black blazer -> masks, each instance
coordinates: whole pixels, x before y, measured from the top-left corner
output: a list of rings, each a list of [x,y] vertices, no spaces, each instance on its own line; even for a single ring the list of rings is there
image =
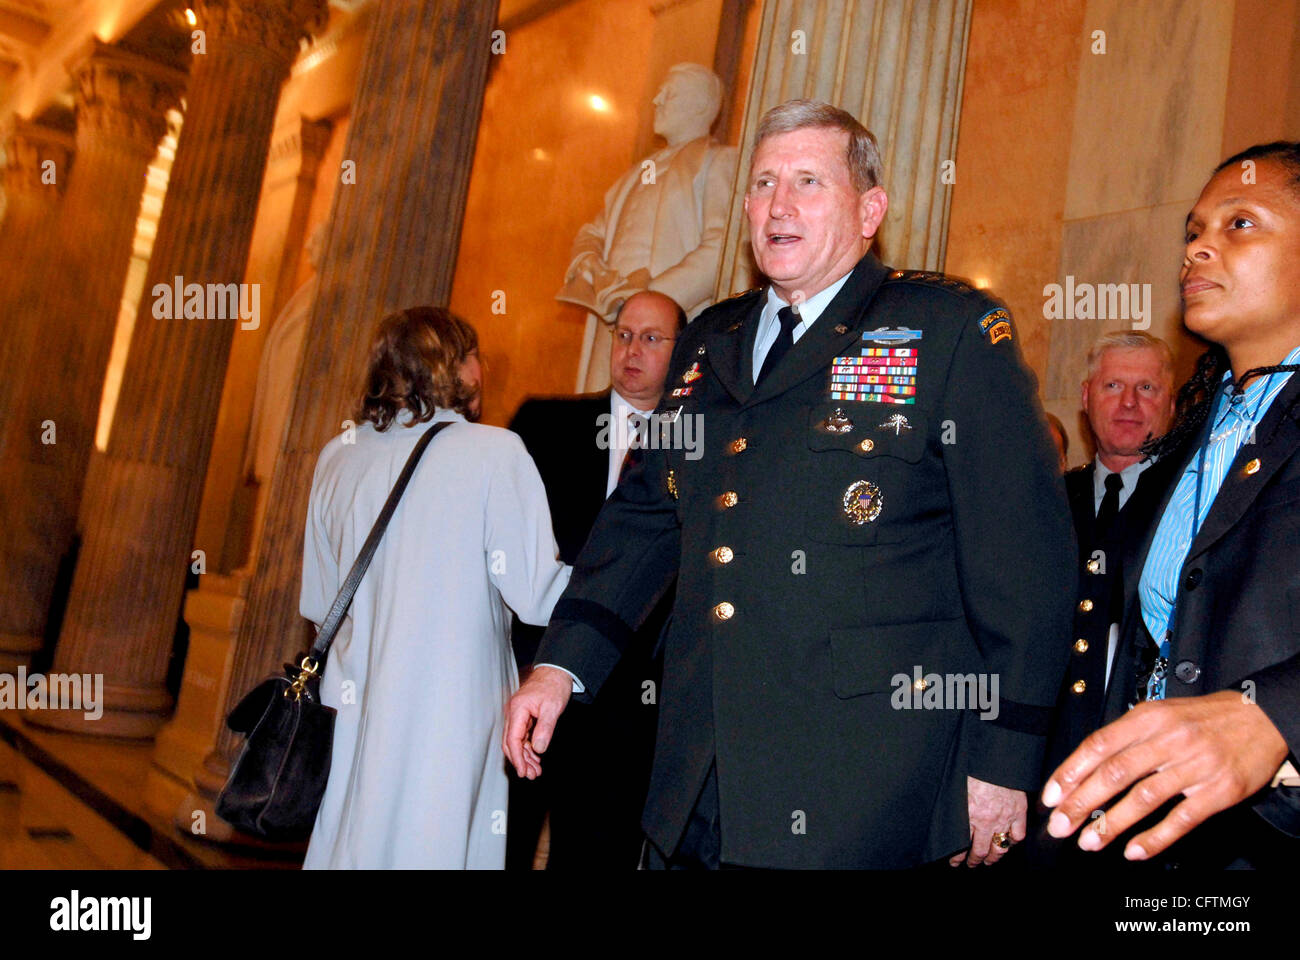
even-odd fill
[[[895,272],[867,254],[827,308],[759,388],[753,385],[752,354],[763,295],[755,291],[713,306],[692,323],[676,344],[660,413],[678,411],[676,448],[650,450],[606,504],[553,616],[537,658],[570,669],[597,690],[659,595],[676,579],[677,593],[665,639],[659,733],[643,827],[661,852],[674,853],[712,763],[716,762],[723,862],[756,867],[904,867],[931,861],[969,845],[966,775],[1024,790],[1038,789],[1050,710],[1064,670],[1073,591],[1075,548],[1056,453],[1008,317],[988,296],[940,275]],[[904,346],[918,349],[914,404],[830,400],[831,361],[871,345],[862,335],[887,327],[916,332]],[[931,710],[912,685],[912,671],[999,681],[997,719],[956,707],[956,693]],[[684,450],[686,439],[702,439],[698,451]]]
[[[1074,629],[1068,641],[1070,650],[1068,667],[1058,698],[1049,744],[1045,774],[1055,768],[1092,732],[1101,725],[1104,709],[1109,626],[1124,619],[1123,559],[1133,542],[1143,539],[1169,484],[1182,472],[1182,458],[1164,458],[1143,471],[1105,539],[1098,536],[1095,521],[1095,460],[1066,473],[1065,483],[1078,544],[1078,588],[1074,614]]]
[[[1201,695],[1224,690],[1239,690],[1255,699],[1286,740],[1294,764],[1300,751],[1300,376],[1293,374],[1256,431],[1256,442],[1242,445],[1184,562],[1177,601],[1166,692],[1169,698]],[[1119,718],[1136,698],[1136,679],[1153,653],[1142,625],[1138,583],[1159,521],[1154,521],[1124,569],[1126,609],[1122,639],[1106,704],[1106,720]],[[1169,850],[1171,855],[1195,858],[1199,839],[1214,837],[1216,828],[1232,837],[1234,819],[1251,809],[1274,827],[1272,847],[1285,846],[1284,837],[1300,837],[1300,788],[1268,788],[1207,822]],[[1209,422],[1194,445],[1178,457],[1180,475],[1210,428]],[[1176,484],[1171,482],[1156,514],[1162,515]]]

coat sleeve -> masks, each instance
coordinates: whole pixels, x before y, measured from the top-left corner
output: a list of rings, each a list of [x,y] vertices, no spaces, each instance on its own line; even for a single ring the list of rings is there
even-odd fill
[[[676,580],[680,556],[680,524],[675,503],[667,491],[667,459],[662,449],[648,449],[603,505],[591,533],[575,562],[572,578],[555,609],[534,661],[559,666],[578,677],[585,689],[574,697],[589,702],[609,675],[636,632],[654,611],[658,602]],[[690,338],[679,339],[669,371],[679,370]]]
[[[508,454],[495,464],[489,480],[485,516],[484,549],[490,579],[508,605],[524,623],[546,625],[557,599],[568,581],[571,568],[559,561],[545,489],[537,469],[518,436],[507,434]]]
[[[313,476],[304,531],[302,577],[299,611],[302,616],[311,621],[319,628],[336,596],[341,584],[336,553],[330,542],[323,514],[322,494],[320,487],[321,464],[318,460]]]
[[[1290,762],[1300,770],[1300,654],[1257,672],[1247,679],[1254,681],[1256,702],[1286,741]],[[1273,826],[1289,836],[1300,837],[1300,787],[1279,786],[1262,792],[1252,805],[1256,812]]]
[[[1075,586],[1075,538],[1057,457],[1037,395],[1034,375],[1023,363],[1014,337],[993,343],[978,323],[995,305],[975,309],[960,331],[946,386],[944,408],[952,430],[942,448],[952,507],[959,579],[966,619],[990,678],[998,681],[998,715],[985,719],[970,713],[967,743],[970,776],[1013,789],[1036,791],[1040,786],[1050,716],[1069,656]]]

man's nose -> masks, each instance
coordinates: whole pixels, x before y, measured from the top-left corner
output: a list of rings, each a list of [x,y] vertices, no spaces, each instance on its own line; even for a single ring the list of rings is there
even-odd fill
[[[1137,406],[1138,398],[1137,388],[1133,387],[1126,387],[1121,396],[1121,403],[1126,407],[1132,407]]]
[[[790,188],[782,184],[778,184],[773,191],[769,212],[769,217],[781,219],[793,215],[795,208],[793,195]]]

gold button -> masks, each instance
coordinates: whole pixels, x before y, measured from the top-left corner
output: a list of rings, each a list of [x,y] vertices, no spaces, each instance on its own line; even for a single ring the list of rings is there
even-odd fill
[[[1073,682],[1071,689],[1076,694],[1082,694],[1086,689],[1086,682],[1081,679]]]
[[[1092,611],[1094,604],[1090,598],[1079,601],[1078,608],[1081,612],[1086,613]]]
[[[1074,650],[1081,654],[1086,652],[1089,647],[1088,641],[1082,637],[1076,640],[1074,646]]]
[[[858,447],[864,452],[870,452],[874,447],[874,442],[869,438],[862,440]]]
[[[730,563],[734,556],[732,549],[727,546],[722,546],[713,551],[713,555],[717,561],[723,564]]]
[[[1245,467],[1245,473],[1248,475],[1252,475],[1258,472],[1261,466],[1261,461],[1257,458],[1248,462]]]
[[[730,450],[732,454],[737,454],[744,451],[747,447],[747,439],[744,437],[739,437],[732,441],[730,445]]]
[[[1097,559],[1090,559],[1086,565],[1087,571],[1091,574],[1097,574],[1100,569],[1100,561]]]
[[[717,604],[714,608],[714,612],[715,616],[718,620],[723,621],[730,619],[734,614],[734,606],[729,602],[723,602]]]
[[[738,502],[738,494],[733,491],[727,491],[722,496],[721,500],[724,507],[729,508],[734,507]]]

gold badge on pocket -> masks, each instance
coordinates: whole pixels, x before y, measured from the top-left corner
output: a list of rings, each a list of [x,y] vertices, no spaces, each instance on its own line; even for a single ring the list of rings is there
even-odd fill
[[[844,512],[853,524],[860,525],[874,521],[880,514],[883,504],[883,497],[879,488],[869,481],[859,480],[849,485],[843,494],[842,501]]]

